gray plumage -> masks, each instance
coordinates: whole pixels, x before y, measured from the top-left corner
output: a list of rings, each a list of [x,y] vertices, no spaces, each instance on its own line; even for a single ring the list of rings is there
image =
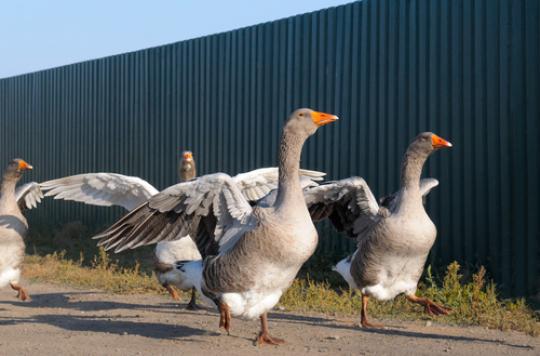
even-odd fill
[[[337,230],[346,232],[348,236],[357,240],[357,249],[352,256],[339,262],[335,269],[350,283],[351,287],[359,289],[365,296],[373,296],[380,300],[393,299],[397,294],[404,293],[413,297],[426,260],[436,236],[436,228],[424,209],[423,198],[434,187],[438,185],[438,181],[431,178],[420,181],[421,172],[425,161],[441,142],[451,145],[432,133],[421,133],[410,145],[405,154],[402,166],[401,189],[393,195],[384,198],[380,207],[364,180],[357,178],[351,178],[327,186],[323,185],[308,190],[306,200],[315,219],[329,218]]]
[[[425,204],[425,199],[426,197],[432,189],[439,185],[439,181],[434,178],[424,178],[420,180],[420,194],[422,195],[424,204]],[[395,202],[399,192],[389,195],[383,197],[378,200],[381,206],[391,210],[393,210]]]

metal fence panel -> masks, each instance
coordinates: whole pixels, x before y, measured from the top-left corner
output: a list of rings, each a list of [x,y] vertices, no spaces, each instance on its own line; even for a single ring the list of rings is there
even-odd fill
[[[424,175],[439,178],[441,185],[430,195],[428,209],[440,232],[430,260],[439,265],[455,260],[471,264],[485,264],[506,292],[523,295],[535,293],[539,285],[539,207],[540,68],[540,6],[537,0],[367,0],[229,32],[0,80],[0,130],[2,162],[20,155],[36,166],[30,179],[43,180],[83,172],[110,171],[143,177],[161,189],[176,182],[176,163],[183,148],[194,150],[200,173],[223,171],[233,173],[275,164],[280,127],[290,110],[303,106],[339,114],[343,120],[322,130],[305,145],[302,167],[327,171],[329,179],[358,175],[364,176],[378,196],[397,190],[400,160],[409,141],[420,131],[431,130],[454,142],[453,150],[436,153],[428,162]],[[92,208],[70,203],[48,202],[30,215],[34,225],[78,219],[100,225],[120,215],[121,210]],[[319,253],[342,255],[352,250],[351,243],[324,228]]]

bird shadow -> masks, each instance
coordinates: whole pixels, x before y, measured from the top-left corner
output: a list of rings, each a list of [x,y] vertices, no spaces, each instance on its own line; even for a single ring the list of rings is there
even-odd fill
[[[55,315],[45,314],[24,318],[0,317],[0,325],[15,325],[21,323],[38,323],[50,325],[70,331],[93,332],[106,333],[120,335],[135,335],[160,339],[170,339],[183,338],[197,336],[210,336],[221,335],[218,333],[183,325],[175,325],[145,322],[139,322],[119,320],[112,320],[107,316],[89,316]]]
[[[525,345],[513,344],[501,339],[490,339],[462,336],[427,333],[414,331],[404,330],[391,329],[387,328],[380,329],[370,328],[364,328],[360,330],[367,333],[391,336],[401,336],[411,338],[421,338],[439,340],[443,340],[467,342],[493,343],[510,347],[524,349],[533,349],[533,347],[529,345]]]
[[[185,308],[188,304],[171,303],[147,304],[131,303],[115,301],[99,300],[77,300],[77,296],[107,294],[100,292],[67,292],[63,293],[49,293],[33,294],[30,302],[23,302],[15,299],[11,301],[1,300],[0,304],[7,304],[29,308],[41,308],[45,307],[71,309],[83,311],[100,311],[118,309],[143,310],[171,314],[169,313],[181,311],[191,314],[197,314],[197,311],[190,311]],[[211,311],[211,309],[201,308],[202,311]]]
[[[0,325],[10,325],[22,322],[39,322],[70,330],[102,332],[116,334],[129,334],[160,338],[173,338],[203,335],[221,335],[220,333],[179,325],[152,323],[134,321],[116,320],[111,319],[119,316],[84,316],[62,315],[38,315],[28,318],[14,318],[0,317]],[[78,296],[102,294],[98,292],[68,292],[66,293],[48,293],[32,295],[32,302],[10,301],[2,300],[0,304],[9,304],[22,307],[33,308],[40,308],[44,307],[70,309],[86,312],[91,310],[95,312],[120,309],[149,311],[170,314],[174,311],[192,315],[213,315],[217,313],[209,307],[199,311],[189,311],[183,308],[181,304],[172,303],[154,304],[140,304],[112,301],[98,301],[72,300]],[[361,328],[357,326],[343,323],[335,319],[286,313],[273,312],[268,315],[270,320],[277,323],[290,322],[334,329],[338,329],[390,336],[397,336],[450,341],[492,343],[522,349],[533,349],[528,345],[520,345],[509,343],[503,340],[449,335],[414,331],[395,325],[380,329],[370,328]],[[121,319],[132,318],[139,319],[139,315],[127,316],[121,315]]]
[[[302,323],[317,326],[331,326],[335,325],[334,320],[322,317],[307,316],[294,314],[270,312],[268,315],[269,319],[274,321],[281,322],[285,321]]]
[[[285,321],[308,324],[308,325],[324,327],[336,329],[348,330],[388,336],[401,336],[411,338],[418,338],[438,340],[490,343],[516,348],[525,349],[534,349],[529,345],[522,345],[509,343],[501,339],[491,339],[462,336],[458,336],[408,330],[404,327],[400,325],[388,325],[384,328],[362,328],[358,326],[349,324],[349,325],[341,323],[335,320],[321,317],[315,317],[281,313],[270,313],[269,319],[276,322],[281,322]]]

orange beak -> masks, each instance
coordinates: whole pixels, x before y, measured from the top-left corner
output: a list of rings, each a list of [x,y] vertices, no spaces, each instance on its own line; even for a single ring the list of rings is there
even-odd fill
[[[20,171],[27,170],[32,170],[33,168],[34,167],[23,160],[19,160],[18,165],[18,170],[22,170]]]
[[[314,111],[311,113],[311,117],[313,121],[316,125],[320,127],[333,122],[339,119],[338,116],[333,115],[326,113]]]
[[[434,134],[432,134],[432,146],[437,149],[439,148],[452,147],[452,144],[444,139]]]
[[[187,160],[191,160],[193,157],[192,158],[192,153],[190,152],[184,152],[183,155],[183,159]]]

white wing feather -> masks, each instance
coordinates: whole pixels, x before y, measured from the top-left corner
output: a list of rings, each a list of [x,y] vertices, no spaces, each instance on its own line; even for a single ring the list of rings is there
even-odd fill
[[[46,192],[44,196],[54,196],[54,199],[62,199],[80,202],[91,205],[104,206],[109,206],[118,205],[130,211],[145,202],[151,197],[158,193],[157,189],[143,179],[136,177],[113,173],[89,173],[65,177],[44,182],[40,184],[42,190]]]
[[[23,206],[28,209],[31,209],[36,207],[38,203],[40,203],[43,197],[43,193],[40,188],[40,184],[36,182],[31,182],[20,186],[16,188],[16,192],[15,193],[17,202],[19,206]]]

